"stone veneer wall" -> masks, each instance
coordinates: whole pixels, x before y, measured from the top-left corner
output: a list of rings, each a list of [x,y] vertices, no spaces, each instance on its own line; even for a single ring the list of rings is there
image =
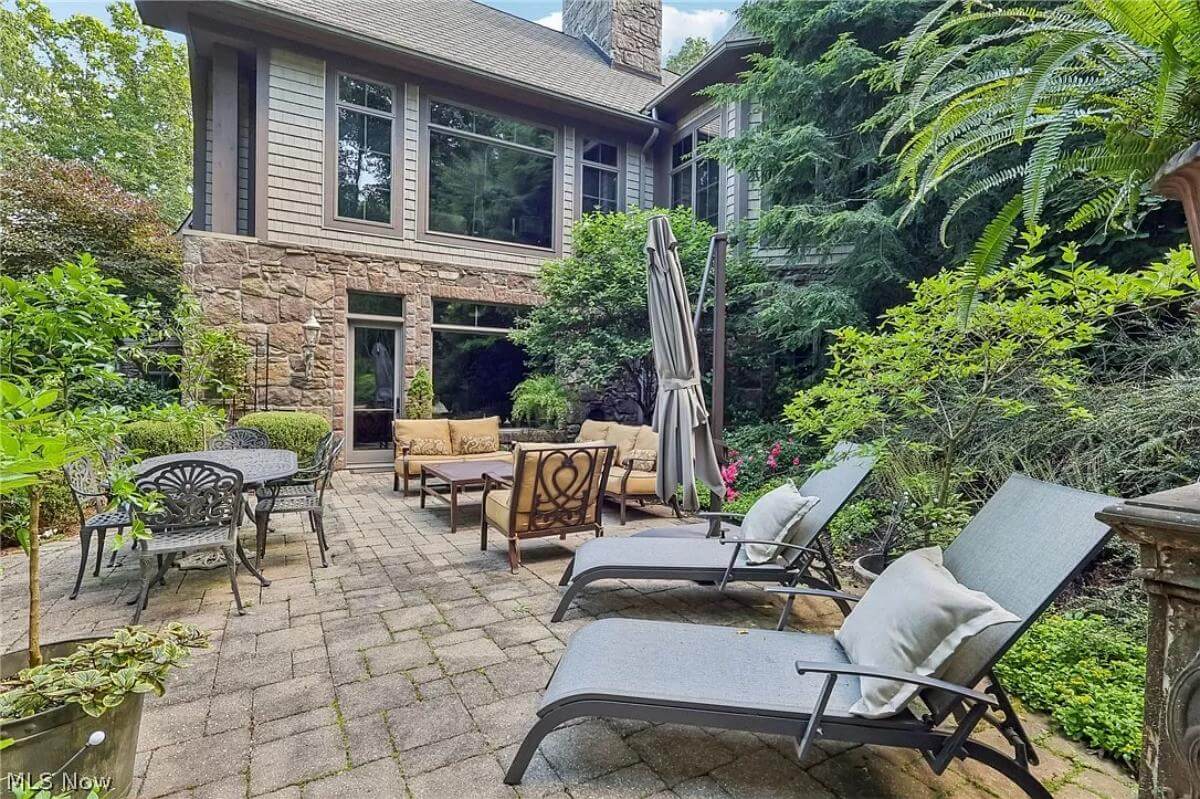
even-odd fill
[[[631,69],[658,77],[661,73],[662,0],[563,0],[563,31],[569,35],[579,37],[585,34],[612,56],[614,62]]]
[[[344,431],[347,333],[347,291],[359,291],[403,295],[405,302],[405,336],[404,361],[405,385],[420,364],[431,365],[433,298],[524,305],[539,303],[532,275],[413,262],[375,255],[273,244],[242,237],[192,233],[183,236],[184,277],[195,293],[210,324],[238,326],[248,341],[260,340],[269,331],[273,353],[268,367],[268,398],[271,409],[306,410],[328,417],[336,431]],[[304,379],[302,348],[304,340],[303,323],[313,311],[321,325],[311,382]]]

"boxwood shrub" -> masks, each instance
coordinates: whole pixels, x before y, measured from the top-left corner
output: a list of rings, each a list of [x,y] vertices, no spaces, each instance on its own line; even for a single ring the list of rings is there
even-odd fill
[[[127,424],[122,435],[122,440],[125,445],[144,458],[186,452],[200,451],[206,449],[207,439],[203,431],[179,421],[160,419],[145,419],[131,422]]]
[[[257,429],[266,434],[273,448],[293,450],[301,460],[311,457],[319,440],[332,429],[330,423],[326,418],[314,413],[290,411],[266,411],[247,414],[238,420],[237,426]]]
[[[997,665],[996,671],[1006,687],[1029,707],[1047,712],[1067,736],[1104,751],[1129,765],[1135,764],[1140,754],[1146,671],[1146,646],[1114,627],[1112,623],[1100,616],[1048,615],[1031,627]]]

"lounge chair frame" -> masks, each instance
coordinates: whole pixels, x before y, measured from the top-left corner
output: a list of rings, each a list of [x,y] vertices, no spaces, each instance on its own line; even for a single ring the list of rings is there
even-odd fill
[[[745,516],[741,514],[703,512],[699,515],[708,521],[709,527],[706,539],[691,538],[699,545],[712,538],[729,547],[729,561],[720,569],[700,566],[606,564],[575,573],[576,557],[572,557],[558,583],[566,589],[551,619],[554,623],[561,621],[577,594],[594,581],[608,579],[637,580],[675,580],[716,583],[722,592],[732,582],[777,583],[784,586],[803,584],[820,589],[839,591],[840,584],[830,555],[821,537],[829,522],[852,497],[873,467],[873,459],[863,453],[856,452],[853,445],[841,444],[829,456],[834,469],[843,467],[860,469],[855,483],[831,504],[817,507],[827,515],[823,523],[814,527],[810,515],[799,519],[782,542],[765,542],[778,545],[787,552],[773,563],[760,565],[738,564],[742,548],[746,543],[759,543],[734,535],[721,535],[726,522],[739,523]],[[849,605],[835,599],[844,615],[849,613]]]
[[[956,759],[973,759],[1003,775],[1031,799],[1051,799],[1051,795],[1028,768],[1038,760],[1035,751],[992,668],[1060,593],[1102,549],[1112,532],[1082,526],[1095,524],[1090,506],[1101,507],[1112,499],[1045,484],[1016,474],[996,493],[1005,497],[990,512],[986,505],[976,517],[982,530],[960,548],[959,557],[971,559],[996,548],[989,529],[1014,509],[1034,507],[1041,528],[1028,533],[1036,538],[1047,533],[1047,519],[1060,520],[1075,514],[1086,519],[1075,532],[1060,522],[1063,541],[1042,582],[1056,581],[1053,585],[1031,584],[1021,622],[993,627],[970,640],[944,668],[954,679],[938,680],[914,674],[888,672],[848,663],[794,662],[797,674],[825,674],[820,693],[813,705],[790,711],[716,704],[709,700],[652,700],[633,695],[621,699],[608,693],[568,692],[537,710],[539,718],[520,746],[504,778],[507,784],[518,784],[543,737],[567,721],[584,716],[612,717],[792,736],[802,757],[816,740],[839,741],[918,750],[935,774],[941,774]],[[826,702],[841,675],[880,676],[920,685],[919,695],[928,712],[919,717],[908,709],[891,718],[873,719],[826,713]],[[778,627],[784,626],[794,596],[820,596],[849,603],[856,598],[830,591],[793,587],[767,589],[788,596]],[[981,720],[995,726],[1014,750],[1012,757],[971,737]],[[1013,520],[1013,529],[1025,529],[1020,519]],[[611,658],[621,655],[610,648],[605,655]],[[986,682],[983,692],[971,688]],[[968,536],[965,530],[956,545]]]

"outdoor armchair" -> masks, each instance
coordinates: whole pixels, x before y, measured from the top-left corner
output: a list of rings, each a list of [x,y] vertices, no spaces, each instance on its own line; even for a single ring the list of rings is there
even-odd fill
[[[604,619],[584,627],[571,638],[536,713],[539,718],[519,748],[504,778],[508,784],[519,783],[540,741],[554,729],[580,716],[622,718],[791,736],[802,756],[815,741],[841,741],[919,750],[934,772],[940,775],[955,758],[971,758],[1001,773],[1030,798],[1051,799],[1028,767],[1037,761],[1032,745],[992,669],[997,661],[1061,591],[1102,548],[1110,531],[1093,516],[1114,499],[1013,475],[944,552],[943,565],[964,587],[984,593],[1020,620],[991,626],[965,641],[934,676],[890,672],[852,664],[835,636],[627,619]],[[879,676],[919,685],[921,711],[910,704],[891,717],[867,719],[849,712],[861,696],[859,678]],[[1014,751],[1011,756],[971,736],[984,719],[997,728]],[[806,588],[782,587],[782,593],[820,594]]]
[[[94,462],[89,457],[83,457],[63,467],[63,471],[72,495],[78,514],[80,526],[80,561],[73,589],[69,597],[73,600],[77,598],[88,562],[90,545],[94,533],[97,537],[96,558],[93,576],[98,576],[102,565],[104,545],[107,531],[111,529],[121,530],[132,525],[132,515],[128,505],[108,509],[110,503],[105,482],[96,471]]]
[[[602,516],[602,492],[613,458],[614,446],[596,443],[532,444],[519,443],[514,450],[514,469],[511,483],[486,474],[482,499],[481,550],[486,551],[489,527],[494,527],[507,538],[509,564],[514,573],[520,562],[519,540],[526,538],[553,536],[564,538],[568,533],[591,532],[598,537],[603,535]]]
[[[256,528],[255,565],[259,565],[265,553],[269,522],[272,515],[301,513],[306,515],[316,536],[322,567],[328,567],[327,552],[329,548],[325,537],[324,520],[324,496],[332,476],[334,465],[343,445],[344,439],[330,437],[322,440],[314,457],[304,469],[288,480],[264,486],[258,495],[253,516]]]
[[[577,594],[592,582],[605,579],[636,580],[676,580],[717,583],[722,591],[731,582],[777,583],[790,586],[801,582],[821,588],[838,588],[839,583],[819,534],[852,496],[873,468],[874,458],[850,444],[840,444],[827,459],[827,466],[814,473],[798,489],[802,495],[820,497],[820,502],[796,522],[781,541],[775,543],[784,551],[771,563],[750,564],[742,551],[747,540],[738,535],[736,524],[742,516],[734,514],[701,514],[715,537],[630,537],[587,541],[576,552],[559,582],[567,588],[551,620],[560,622]]]

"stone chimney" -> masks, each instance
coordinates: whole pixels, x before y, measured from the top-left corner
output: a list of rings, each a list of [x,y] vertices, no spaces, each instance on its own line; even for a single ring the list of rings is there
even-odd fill
[[[563,0],[563,31],[571,36],[588,39],[610,56],[615,66],[650,76],[657,79],[661,77],[661,48],[662,0]]]

